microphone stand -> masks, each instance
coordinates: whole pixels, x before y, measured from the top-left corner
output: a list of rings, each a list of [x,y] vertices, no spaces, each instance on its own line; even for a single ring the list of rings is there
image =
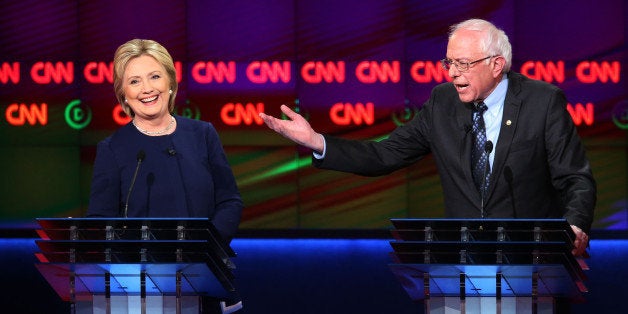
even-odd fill
[[[124,213],[124,218],[128,218],[128,208],[130,196],[138,173],[139,171],[140,166],[145,157],[145,154],[143,150],[140,150],[137,155],[137,163],[136,168],[129,187],[125,204]]]

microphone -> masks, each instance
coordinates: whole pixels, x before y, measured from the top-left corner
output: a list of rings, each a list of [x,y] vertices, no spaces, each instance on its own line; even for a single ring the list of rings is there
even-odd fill
[[[173,148],[167,148],[166,151],[167,152],[169,156],[175,156],[177,153],[175,149]]]
[[[129,200],[132,190],[134,186],[135,182],[140,166],[142,162],[145,158],[145,152],[142,150],[140,150],[137,155],[137,163],[135,171],[127,194],[124,211],[124,218],[128,218],[127,213],[128,215],[128,210]]]
[[[493,149],[493,145],[492,141],[488,140],[485,144],[485,145],[484,149],[488,156],[489,154],[490,156],[490,152],[491,153]]]
[[[492,141],[488,140],[485,144],[484,149],[487,155],[487,161],[486,159],[485,169],[484,173],[482,177],[481,202],[481,217],[484,218],[484,204],[485,193],[486,177],[488,172],[489,174],[490,165],[489,156],[493,149],[493,145]]]

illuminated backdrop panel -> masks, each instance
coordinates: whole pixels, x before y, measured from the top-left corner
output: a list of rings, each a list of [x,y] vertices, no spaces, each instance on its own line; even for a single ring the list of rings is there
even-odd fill
[[[624,76],[627,53],[627,6],[620,0],[593,3],[589,1],[426,1],[392,0],[301,1],[291,0],[263,1],[24,1],[0,1],[0,111],[0,163],[4,168],[0,191],[0,217],[8,227],[40,217],[84,215],[86,209],[96,143],[130,120],[120,110],[113,93],[111,60],[116,47],[132,38],[152,38],[166,46],[174,58],[180,86],[176,113],[213,123],[220,135],[246,204],[242,228],[389,228],[389,217],[442,217],[442,191],[433,160],[429,157],[408,168],[383,177],[367,178],[338,172],[317,170],[310,166],[310,152],[292,144],[266,128],[257,114],[263,111],[278,116],[281,103],[297,109],[321,132],[356,139],[380,139],[415,115],[434,86],[449,80],[437,61],[444,57],[449,25],[474,16],[491,20],[506,31],[514,46],[513,70],[564,88],[569,102],[568,109],[585,143],[600,190],[594,228],[628,229],[626,205],[626,130],[628,126],[628,87]]]

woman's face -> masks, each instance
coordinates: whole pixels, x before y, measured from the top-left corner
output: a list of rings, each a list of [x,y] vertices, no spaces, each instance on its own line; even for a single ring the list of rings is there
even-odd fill
[[[135,114],[136,119],[148,120],[165,116],[169,114],[168,106],[169,100],[169,89],[170,83],[164,67],[157,60],[150,56],[146,55],[142,55],[129,61],[124,72],[123,79],[123,88],[125,100]]]

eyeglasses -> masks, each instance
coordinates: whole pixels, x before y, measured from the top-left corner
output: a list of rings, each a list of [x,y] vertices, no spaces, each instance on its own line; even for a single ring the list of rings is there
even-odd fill
[[[473,61],[469,62],[453,60],[446,58],[442,59],[441,62],[442,67],[446,70],[450,70],[451,66],[454,65],[458,71],[463,72],[464,72],[468,71],[473,64],[483,61],[490,58],[494,57],[496,56],[487,56],[487,57]]]

